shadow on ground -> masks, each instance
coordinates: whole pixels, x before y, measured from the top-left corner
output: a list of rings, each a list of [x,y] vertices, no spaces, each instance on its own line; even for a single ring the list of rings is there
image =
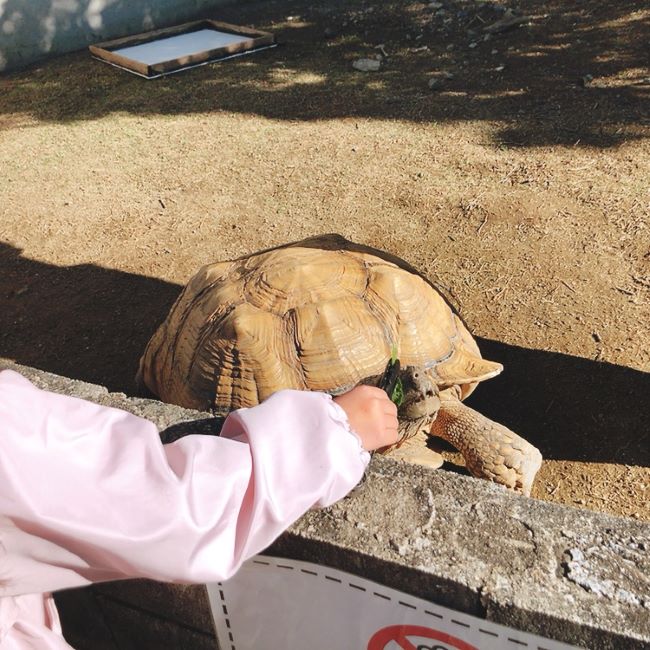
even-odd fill
[[[442,9],[431,8],[427,3],[385,3],[368,0],[314,4],[304,1],[283,3],[251,3],[221,8],[214,17],[238,24],[249,24],[275,32],[283,47],[149,82],[95,61],[85,52],[62,57],[36,68],[0,77],[0,129],[21,124],[21,116],[28,115],[44,121],[65,122],[93,119],[124,112],[142,116],[224,112],[255,114],[278,120],[317,120],[348,117],[409,120],[417,122],[474,121],[499,121],[493,137],[501,146],[531,146],[555,144],[607,147],[646,136],[650,118],[650,75],[646,49],[650,38],[650,10],[642,9],[639,2],[595,3],[523,1],[517,5],[520,14],[530,16],[530,23],[490,36],[483,30],[503,17],[504,4],[446,0]],[[354,59],[377,55],[381,44],[388,56],[378,73],[361,73],[352,69]],[[434,77],[442,78],[440,88],[430,91],[428,83]]]
[[[479,345],[484,356],[503,363],[505,370],[498,378],[482,383],[468,401],[469,405],[512,429],[540,448],[546,459],[568,460],[650,466],[650,433],[646,425],[650,420],[650,405],[645,397],[650,394],[650,374],[622,366],[551,352],[527,349],[479,338]]]
[[[89,265],[58,267],[23,258],[15,247],[0,243],[0,355],[24,364],[73,378],[105,385],[111,390],[134,394],[134,378],[139,358],[149,337],[164,318],[180,290],[180,286],[155,279]],[[486,357],[503,363],[506,369],[500,377],[483,383],[469,399],[470,405],[514,430],[539,447],[545,458],[650,466],[650,441],[648,437],[650,374],[619,366],[550,352],[521,348],[490,340],[480,340],[479,344]]]
[[[180,290],[179,286],[156,279],[125,273],[88,264],[66,267],[53,266],[22,257],[19,250],[0,241],[0,355],[24,364],[62,375],[107,386],[111,390],[135,394],[134,378],[140,354],[153,331],[164,317]]]

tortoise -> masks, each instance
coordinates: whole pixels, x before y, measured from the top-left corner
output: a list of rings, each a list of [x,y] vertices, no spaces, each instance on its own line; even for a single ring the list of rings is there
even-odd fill
[[[480,382],[500,374],[503,365],[482,358],[474,339],[463,322],[433,285],[403,260],[382,251],[351,242],[338,235],[325,235],[263,251],[233,260],[206,265],[190,280],[149,342],[140,361],[137,382],[165,402],[224,415],[235,409],[253,406],[282,388],[307,389],[338,395],[361,383],[376,385],[395,349],[400,360],[404,400],[398,411],[400,440],[391,450],[395,457],[439,468],[443,458],[427,446],[429,434],[447,440],[463,454],[469,472],[529,495],[535,474],[541,465],[541,453],[520,436],[461,403]]]

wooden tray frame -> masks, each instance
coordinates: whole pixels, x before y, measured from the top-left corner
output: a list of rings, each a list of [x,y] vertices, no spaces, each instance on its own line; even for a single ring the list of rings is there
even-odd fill
[[[198,65],[263,48],[276,46],[275,37],[270,33],[208,19],[189,22],[175,26],[103,42],[89,46],[90,53],[97,58],[145,77],[150,78],[167,74]],[[204,28],[213,29],[223,32],[250,37],[243,42],[217,48],[153,64],[145,64],[115,53],[114,50],[146,43],[160,38],[194,32]]]

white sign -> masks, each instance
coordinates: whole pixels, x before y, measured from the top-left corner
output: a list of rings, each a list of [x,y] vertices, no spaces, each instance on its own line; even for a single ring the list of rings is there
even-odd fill
[[[259,556],[244,564],[238,573],[228,581],[207,586],[221,650],[569,650],[577,647],[519,631],[443,607],[344,572],[305,562]]]

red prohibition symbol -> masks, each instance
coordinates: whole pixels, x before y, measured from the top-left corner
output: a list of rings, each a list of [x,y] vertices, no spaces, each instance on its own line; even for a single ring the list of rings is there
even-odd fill
[[[414,645],[407,637],[412,636],[445,643],[454,650],[478,650],[476,647],[462,640],[452,636],[444,632],[421,626],[413,625],[393,625],[379,630],[372,636],[367,646],[367,650],[385,650],[387,645],[392,642],[397,643],[402,650],[448,650],[447,646],[433,645]]]

